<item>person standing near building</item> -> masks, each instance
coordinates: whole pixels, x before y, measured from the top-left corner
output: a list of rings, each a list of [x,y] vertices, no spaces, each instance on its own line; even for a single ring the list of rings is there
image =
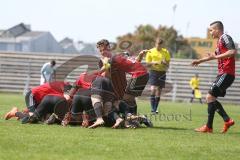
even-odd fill
[[[44,64],[41,69],[41,76],[40,85],[41,85],[47,82],[51,82],[54,81],[55,75],[55,68],[56,62],[55,60],[51,60],[53,61]]]
[[[192,80],[189,81],[189,84],[192,89],[192,95],[190,101],[190,103],[192,103],[194,98],[200,99],[199,100],[202,105],[201,93],[199,89],[199,86],[200,82],[198,74],[194,74],[196,75],[190,79]]]
[[[226,133],[231,126],[234,125],[234,122],[228,115],[225,111],[222,105],[217,99],[217,97],[224,97],[226,93],[227,88],[230,87],[233,82],[235,78],[235,56],[237,52],[233,39],[228,35],[224,33],[224,27],[222,22],[220,21],[216,21],[212,23],[211,22],[209,29],[211,34],[213,38],[218,39],[217,46],[215,52],[216,53],[209,53],[208,56],[201,59],[198,59],[191,62],[192,66],[197,66],[201,63],[212,60],[217,60],[218,62],[218,74],[215,81],[212,84],[208,93],[206,97],[206,99],[208,106],[208,119],[207,124],[201,127],[194,130],[198,132],[211,133],[212,133],[213,129],[213,122],[215,111],[217,111],[224,121],[224,125],[222,131],[222,133]]]
[[[153,114],[158,113],[158,105],[159,105],[162,88],[166,87],[165,86],[166,74],[167,69],[168,71],[170,60],[170,55],[169,51],[165,48],[163,48],[163,41],[161,38],[157,38],[155,44],[155,48],[150,49],[148,53],[147,51],[146,58],[146,62],[147,66],[149,69],[149,82],[151,86],[151,95],[150,97],[151,111]]]

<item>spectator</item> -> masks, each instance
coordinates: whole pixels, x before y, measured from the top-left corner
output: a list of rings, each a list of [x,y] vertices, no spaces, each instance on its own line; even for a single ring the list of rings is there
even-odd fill
[[[47,82],[51,82],[54,81],[55,77],[55,67],[56,63],[55,60],[51,60],[53,61],[44,64],[41,69],[41,76],[40,85],[41,85]]]

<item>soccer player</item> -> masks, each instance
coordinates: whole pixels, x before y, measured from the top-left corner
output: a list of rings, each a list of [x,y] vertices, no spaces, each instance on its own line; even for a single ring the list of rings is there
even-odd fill
[[[211,23],[209,28],[211,36],[214,38],[218,40],[217,45],[215,52],[216,53],[209,53],[208,56],[201,59],[199,59],[192,61],[192,66],[197,66],[201,63],[212,60],[217,60],[218,62],[218,74],[215,81],[212,84],[208,93],[206,97],[206,99],[208,106],[208,117],[207,124],[199,128],[195,129],[195,131],[200,132],[205,132],[212,133],[213,129],[213,122],[215,111],[217,111],[224,121],[224,125],[222,131],[222,133],[226,133],[231,126],[234,125],[234,121],[230,118],[224,109],[222,105],[217,99],[217,97],[224,97],[226,93],[227,88],[230,87],[233,82],[235,78],[235,56],[237,52],[236,48],[235,47],[233,39],[228,35],[224,33],[224,27],[222,22],[220,21],[216,21]]]
[[[64,93],[59,92],[59,93],[50,94],[46,95],[33,113],[32,115],[28,115],[21,119],[23,124],[28,123],[37,123],[37,122],[42,120],[43,119],[49,114],[55,113],[54,114],[55,118],[57,119],[54,119],[59,121],[57,122],[61,122],[61,121],[64,117],[64,116],[69,110],[69,104],[65,98],[63,94]],[[50,124],[49,121],[48,124]]]
[[[84,127],[88,127],[91,122],[95,121],[96,118],[92,104],[91,97],[91,88],[92,82],[97,76],[97,74],[93,74],[89,75],[88,73],[84,72],[85,73],[81,73],[80,75],[73,85],[72,89],[70,90],[69,95],[65,95],[66,99],[72,99],[72,105],[71,112],[67,113],[64,118],[61,124],[63,125],[61,126],[66,126],[70,123],[76,123],[74,124],[82,123],[83,128]],[[85,114],[83,113],[85,110]]]
[[[196,94],[197,91],[200,92],[199,87],[199,82],[200,82],[198,74],[194,74],[196,75],[190,79],[192,80],[189,81],[189,84],[192,89],[192,96],[190,100],[190,104],[191,102],[192,104],[194,97],[199,99],[199,100],[202,105],[202,101],[201,96],[199,97],[196,96],[197,92]]]
[[[148,80],[148,74],[146,69],[140,62],[143,56],[146,52],[147,51],[142,51],[136,59],[133,59],[130,57],[123,56],[122,54],[114,55],[114,57],[110,51],[110,45],[108,41],[109,40],[103,39],[97,43],[97,49],[98,47],[100,53],[104,60],[102,63],[103,66],[107,64],[109,64],[110,65],[109,70],[106,71],[111,80],[111,81],[113,85],[113,89],[116,97],[116,101],[123,100],[127,105],[126,109],[127,109],[129,113],[136,114],[137,110],[137,105],[135,99],[136,96],[141,96],[142,92],[145,87]],[[126,74],[130,74],[131,75],[131,79],[130,79],[127,84],[126,78]],[[118,126],[121,121],[120,118],[118,122],[118,120],[116,120],[117,124],[113,126],[115,127],[114,128]]]
[[[163,42],[164,42],[161,38],[157,38],[155,44],[155,48],[152,48],[146,55],[146,59],[147,67],[149,67],[149,82],[151,86],[151,93],[150,100],[151,108],[151,112],[154,114],[158,113],[158,105],[159,105],[162,88],[166,87],[165,86],[166,74],[166,72],[169,67],[170,59],[170,55],[169,51],[165,48],[163,48]]]
[[[67,90],[69,86],[69,83],[57,81],[56,82],[48,83],[46,83],[42,85],[35,87],[28,91],[26,95],[25,96],[25,101],[27,109],[30,115],[35,111],[37,107],[41,102],[46,95],[53,94],[60,94],[58,93],[64,94],[64,90]],[[4,116],[6,120],[11,118],[16,116],[14,115],[16,114],[12,114],[19,110],[15,109],[17,108],[14,108]]]

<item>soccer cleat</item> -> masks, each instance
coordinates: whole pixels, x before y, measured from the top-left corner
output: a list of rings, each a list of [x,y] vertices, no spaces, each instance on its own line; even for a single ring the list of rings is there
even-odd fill
[[[30,116],[26,116],[21,119],[21,123],[24,124],[29,123],[29,120]]]
[[[11,110],[10,112],[9,110],[9,112],[5,114],[4,119],[7,120],[11,118],[16,117],[15,115],[17,111],[18,113],[18,108],[17,107],[13,107]]]
[[[226,122],[225,122],[222,130],[221,133],[226,133],[230,127],[234,125],[236,123],[231,119],[230,119]]]
[[[206,125],[203,126],[199,128],[196,128],[195,131],[197,132],[208,133],[212,133],[213,132],[212,128],[208,128],[208,126]]]
[[[71,116],[71,112],[67,112],[64,117],[64,118],[61,123],[61,125],[65,127],[70,123],[72,115]]]
[[[34,114],[29,117],[29,123],[38,123],[39,119],[39,118],[35,112]]]
[[[25,118],[22,118],[21,122],[22,124],[31,123],[38,123],[39,119],[37,115],[34,113],[33,115],[24,117]]]
[[[150,119],[148,119],[146,115],[142,115],[141,117],[140,115],[140,123],[143,123],[144,124],[148,127],[153,127],[153,125]]]
[[[51,114],[47,120],[46,119],[45,124],[50,125],[55,123],[57,118],[57,116],[54,112],[53,114]]]

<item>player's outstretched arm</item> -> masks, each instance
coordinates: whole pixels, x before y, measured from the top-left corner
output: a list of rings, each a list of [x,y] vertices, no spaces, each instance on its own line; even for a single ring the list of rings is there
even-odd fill
[[[197,66],[201,63],[215,59],[216,59],[216,58],[215,54],[208,53],[208,56],[200,59],[193,60],[191,63],[192,66]]]

